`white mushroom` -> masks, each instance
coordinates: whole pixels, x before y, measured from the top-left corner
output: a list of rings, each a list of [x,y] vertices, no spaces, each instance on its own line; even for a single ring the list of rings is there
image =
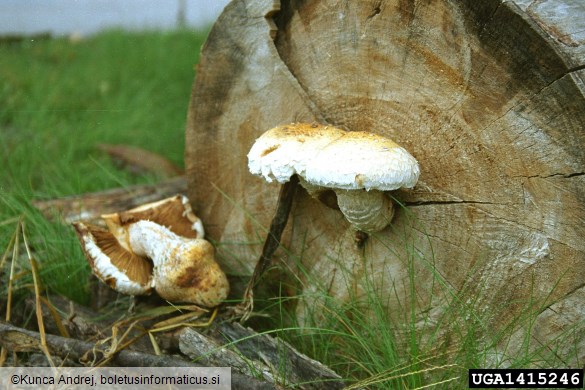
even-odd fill
[[[79,223],[74,224],[84,251],[97,277],[119,292],[131,295],[140,295],[149,293],[153,288],[164,299],[175,302],[188,302],[211,307],[216,306],[227,297],[229,286],[226,276],[215,261],[213,246],[202,238],[203,231],[201,222],[192,212],[185,197],[178,196],[161,201],[145,205],[128,211],[102,216],[108,226],[108,230]]]
[[[288,181],[293,174],[300,175],[300,182],[312,196],[318,197],[321,192],[327,189],[333,190],[337,196],[337,204],[346,218],[356,230],[372,233],[383,229],[390,224],[393,214],[392,202],[383,191],[391,191],[402,187],[411,188],[416,184],[420,173],[417,161],[406,150],[387,138],[367,132],[349,132],[330,126],[300,123],[276,127],[263,134],[252,147],[248,155],[250,172],[262,176],[268,181],[276,180],[281,183]]]
[[[296,173],[303,178],[308,163],[321,149],[334,140],[344,135],[345,131],[334,127],[315,124],[292,124],[276,127],[266,132],[256,140],[248,154],[248,165],[251,173],[262,176],[268,182],[275,180],[280,183],[288,182],[291,176]]]

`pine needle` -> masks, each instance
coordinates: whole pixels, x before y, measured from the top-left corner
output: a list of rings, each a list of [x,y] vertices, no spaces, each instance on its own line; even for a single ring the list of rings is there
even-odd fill
[[[346,388],[347,389],[355,389],[373,385],[374,384],[383,383],[395,379],[403,378],[423,373],[452,367],[457,366],[456,364],[448,364],[440,366],[435,366],[428,368],[411,372],[396,375],[384,376],[383,373],[378,374],[373,377],[360,381]],[[452,378],[448,381],[453,380],[458,378]]]
[[[63,337],[70,338],[70,335],[68,331],[65,327],[62,322],[61,317],[54,306],[52,304],[46,297],[41,296],[40,298],[42,303],[46,306],[58,329],[61,336]]]
[[[21,227],[22,220],[19,220],[17,224],[16,230],[14,234],[13,245],[12,249],[13,251],[11,263],[10,274],[8,283],[7,300],[6,316],[5,317],[6,322],[9,322],[11,318],[12,294],[12,290],[14,277],[15,262],[19,255],[19,234]]]
[[[37,264],[31,253],[27,240],[24,221],[22,221],[21,226],[23,239],[28,258],[31,266],[31,270],[33,278],[35,297],[35,308],[38,326],[41,342],[41,349],[52,367],[56,367],[48,349],[46,339],[46,335],[42,313],[40,286],[40,281]]]
[[[157,343],[153,333],[152,332],[148,332],[149,337],[155,353],[155,355],[159,356],[162,354],[159,346],[158,343]]]
[[[7,301],[5,317],[5,321],[8,322],[11,320],[12,292],[13,281],[14,275],[14,270],[15,260],[18,256],[19,237],[19,233],[21,226],[22,218],[19,218],[15,231],[13,235],[10,240],[9,244],[0,262],[0,272],[4,264],[11,249],[12,249],[13,253],[12,255],[10,272],[7,290]],[[7,349],[4,347],[0,347],[0,367],[3,367],[7,357]]]

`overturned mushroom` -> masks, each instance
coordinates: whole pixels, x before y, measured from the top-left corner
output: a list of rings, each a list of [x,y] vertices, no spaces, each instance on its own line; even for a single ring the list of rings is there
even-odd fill
[[[186,197],[176,196],[165,200],[141,206],[131,210],[102,216],[109,230],[76,222],[74,225],[86,256],[96,276],[118,292],[131,295],[147,295],[153,288],[164,299],[174,302],[188,302],[210,307],[217,306],[227,295],[229,288],[226,276],[215,261],[213,246],[203,238],[203,228],[201,222],[192,212]]]
[[[383,192],[394,190],[402,187],[411,188],[416,184],[420,173],[417,161],[406,150],[387,138],[367,132],[348,132],[334,127],[314,124],[292,124],[271,129],[258,138],[248,154],[250,173],[262,176],[269,182],[275,180],[281,183],[287,182],[293,174],[299,175],[301,184],[313,197],[320,197],[325,190],[333,190],[337,197],[337,205],[351,225],[357,230],[369,233],[380,231],[390,224],[394,212],[392,202]]]

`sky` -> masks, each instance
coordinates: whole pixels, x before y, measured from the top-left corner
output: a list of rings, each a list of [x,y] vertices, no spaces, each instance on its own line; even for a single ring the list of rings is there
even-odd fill
[[[66,35],[75,34],[88,35],[105,28],[120,27],[131,29],[166,29],[176,27],[178,22],[180,5],[184,4],[186,25],[193,27],[205,27],[211,25],[230,0],[0,0],[0,35],[10,35],[48,33],[55,35]]]

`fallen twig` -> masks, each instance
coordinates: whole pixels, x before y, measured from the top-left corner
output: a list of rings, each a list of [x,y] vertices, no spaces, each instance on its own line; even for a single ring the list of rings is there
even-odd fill
[[[298,176],[293,175],[288,182],[284,183],[281,187],[278,198],[276,211],[271,223],[269,231],[265,241],[261,255],[256,265],[250,280],[244,293],[243,300],[235,309],[237,315],[241,313],[241,323],[245,322],[249,317],[253,310],[254,304],[253,291],[261,276],[266,270],[271,261],[273,255],[280,244],[282,234],[286,226],[299,180]]]
[[[121,350],[110,361],[117,366],[134,367],[200,367],[202,366],[177,357],[164,355],[159,356],[135,351]],[[40,351],[40,336],[38,332],[31,331],[0,321],[0,344],[13,351]],[[73,359],[77,361],[83,357],[94,353],[94,344],[78,340],[47,334],[46,341],[49,350],[56,356]],[[231,373],[233,389],[241,388],[252,389],[279,389],[276,385],[235,372]]]
[[[110,156],[115,163],[118,163],[131,172],[136,174],[149,173],[153,173],[163,177],[171,177],[178,176],[183,174],[183,170],[166,158],[158,154],[138,147],[126,145],[98,144],[97,148]]]

